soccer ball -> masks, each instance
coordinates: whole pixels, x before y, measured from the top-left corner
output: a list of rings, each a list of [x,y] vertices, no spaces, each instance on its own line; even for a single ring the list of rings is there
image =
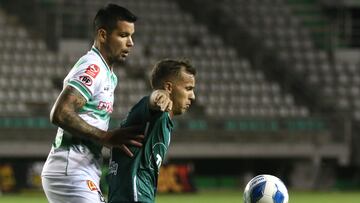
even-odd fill
[[[283,182],[278,178],[274,176],[270,175],[264,175],[259,175],[250,180],[246,186],[244,192],[244,203],[288,203],[289,197],[287,189]]]

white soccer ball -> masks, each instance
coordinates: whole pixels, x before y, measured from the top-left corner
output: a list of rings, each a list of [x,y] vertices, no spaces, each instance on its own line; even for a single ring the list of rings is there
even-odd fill
[[[267,175],[263,174],[264,175],[259,175],[250,180],[246,186],[244,192],[244,203],[288,203],[289,199],[289,197],[287,189],[285,185],[280,179],[276,177],[271,175]]]

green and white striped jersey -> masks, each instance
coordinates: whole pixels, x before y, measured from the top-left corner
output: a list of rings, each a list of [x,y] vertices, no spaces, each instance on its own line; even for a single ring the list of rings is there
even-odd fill
[[[92,49],[84,56],[80,58],[69,73],[64,80],[64,87],[70,85],[76,89],[86,98],[87,102],[79,112],[79,116],[89,124],[103,130],[107,130],[110,119],[110,115],[113,111],[114,93],[117,83],[117,77],[108,66],[98,50],[93,46]],[[85,143],[93,153],[100,153],[101,147],[89,140],[80,140],[76,137],[71,139],[78,143],[80,141]],[[59,129],[55,141],[55,147],[58,147],[64,144],[68,144],[63,135],[64,135],[63,130]]]
[[[113,110],[114,93],[117,83],[117,77],[108,66],[98,50],[93,46],[91,50],[77,62],[64,80],[64,86],[69,85],[76,89],[86,98],[87,102],[79,114],[86,122],[103,130],[107,130],[109,122],[110,116]]]
[[[145,139],[141,148],[133,147],[129,147],[135,156],[131,158],[118,149],[114,148],[111,151],[111,156],[108,179],[109,187],[109,203],[129,203],[133,202],[152,203],[155,201],[159,169],[166,155],[171,139],[171,132],[173,128],[173,123],[169,116],[168,112],[155,111],[151,112],[149,109],[149,97],[143,97],[131,110],[121,126],[124,127],[136,125],[142,125],[144,130]]]
[[[114,93],[117,83],[117,77],[108,66],[98,50],[93,46],[89,52],[78,60],[64,80],[64,87],[69,85],[75,88],[83,95],[87,102],[79,112],[79,116],[89,124],[103,130],[107,130],[110,119],[110,115],[113,111]],[[85,173],[91,173],[95,177],[100,174],[101,154],[101,145],[89,139],[84,139],[70,134],[59,127],[57,133],[53,146],[43,170],[43,175],[54,175],[62,173],[75,175]]]

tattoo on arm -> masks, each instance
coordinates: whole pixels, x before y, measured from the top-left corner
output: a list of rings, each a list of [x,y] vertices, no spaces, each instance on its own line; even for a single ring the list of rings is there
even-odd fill
[[[97,140],[103,138],[105,131],[99,129],[86,123],[77,113],[86,103],[86,100],[82,94],[77,90],[71,86],[67,86],[62,92],[59,97],[54,106],[52,112],[52,117],[55,124],[56,124],[73,135],[90,138]]]

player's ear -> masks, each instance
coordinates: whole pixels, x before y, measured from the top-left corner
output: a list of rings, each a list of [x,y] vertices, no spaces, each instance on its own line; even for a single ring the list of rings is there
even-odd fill
[[[107,33],[105,29],[101,28],[97,31],[98,38],[101,43],[105,43],[107,37]]]
[[[172,82],[168,81],[164,82],[164,87],[163,85],[164,89],[165,90],[170,94],[172,92],[173,86]]]

